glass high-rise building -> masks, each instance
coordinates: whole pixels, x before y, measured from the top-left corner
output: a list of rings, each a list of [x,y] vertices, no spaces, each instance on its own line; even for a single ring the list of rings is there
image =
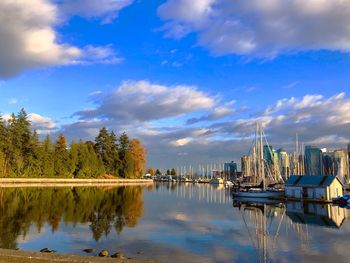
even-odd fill
[[[349,182],[349,169],[348,154],[347,150],[335,150],[334,153],[334,175],[336,175],[343,183],[348,184]]]
[[[280,170],[282,177],[286,178],[285,179],[289,177],[290,173],[290,162],[288,153],[284,149],[280,149],[277,151],[279,158],[279,162]]]
[[[305,146],[305,173],[307,175],[323,175],[323,163],[322,152],[320,148],[313,146]]]
[[[224,172],[226,179],[235,180],[237,179],[237,164],[233,161],[229,163],[225,163],[224,166]]]
[[[335,171],[334,173],[335,166],[334,161],[334,152],[323,153],[323,175],[330,176],[334,175]]]

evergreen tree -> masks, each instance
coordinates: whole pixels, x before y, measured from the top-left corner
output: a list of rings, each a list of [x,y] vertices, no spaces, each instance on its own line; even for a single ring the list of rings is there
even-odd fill
[[[55,174],[54,164],[53,160],[54,154],[54,147],[50,137],[50,135],[47,135],[41,145],[42,150],[41,161],[42,176],[47,177],[53,177]]]
[[[3,177],[6,173],[5,168],[6,158],[5,151],[8,146],[7,130],[6,127],[5,122],[3,119],[1,113],[0,115],[0,176],[2,176]]]
[[[67,142],[65,137],[61,134],[62,135],[59,135],[54,146],[54,175],[57,177],[71,177],[72,175],[72,160],[69,153],[67,149]]]
[[[100,131],[98,135],[95,139],[95,149],[98,157],[102,162],[105,168],[107,174],[118,175],[118,166],[119,162],[118,149],[116,143],[116,137],[114,133],[109,134],[106,128],[104,126]]]
[[[119,175],[124,178],[128,178],[132,176],[134,163],[130,152],[129,150],[130,148],[130,142],[128,137],[126,133],[124,131],[119,138],[119,154],[120,164],[119,171]]]
[[[102,164],[99,160],[94,150],[93,146],[89,143],[85,143],[81,140],[77,143],[72,143],[70,153],[71,151],[71,156],[73,163],[74,170],[73,173],[74,177],[79,178],[90,178],[94,177],[95,178],[99,176],[104,173],[104,169]]]
[[[175,169],[173,168],[172,168],[170,173],[172,176],[176,176],[177,174]]]
[[[43,172],[41,163],[43,154],[42,151],[36,130],[35,129],[32,135],[31,135],[27,146],[26,151],[24,154],[25,166],[21,175],[24,176],[30,176],[32,175],[43,176]]]

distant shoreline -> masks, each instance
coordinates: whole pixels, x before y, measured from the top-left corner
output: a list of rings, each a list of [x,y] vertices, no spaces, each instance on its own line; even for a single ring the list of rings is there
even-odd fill
[[[56,187],[79,186],[108,186],[129,185],[140,184],[144,185],[153,184],[153,180],[147,179],[87,179],[65,178],[0,178],[0,188],[17,187]]]

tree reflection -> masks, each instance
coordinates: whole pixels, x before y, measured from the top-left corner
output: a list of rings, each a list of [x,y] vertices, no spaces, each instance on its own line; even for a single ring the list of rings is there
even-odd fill
[[[102,235],[108,235],[113,226],[118,234],[125,226],[129,227],[133,227],[137,225],[138,220],[142,215],[143,210],[142,187],[136,186],[124,186],[113,189],[76,187],[68,188],[16,188],[0,189],[0,247],[12,249],[16,248],[16,241],[19,235],[25,236],[28,231],[30,226],[34,224],[39,233],[45,224],[49,224],[54,233],[59,227],[61,222],[75,226],[79,223],[90,223],[90,227],[94,239],[98,241]]]

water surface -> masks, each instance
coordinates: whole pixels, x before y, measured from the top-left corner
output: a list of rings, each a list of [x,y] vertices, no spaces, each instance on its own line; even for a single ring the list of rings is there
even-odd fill
[[[62,253],[85,254],[82,250],[88,248],[99,250],[106,249],[111,252],[122,251],[129,257],[143,259],[150,259],[166,262],[340,262],[348,262],[350,254],[350,224],[348,218],[348,210],[334,206],[296,203],[280,204],[247,203],[242,200],[238,202],[232,200],[227,189],[210,185],[176,184],[155,184],[151,186],[93,187],[39,188],[0,188],[0,247],[13,249],[17,247],[26,250],[37,251],[44,247],[48,247]]]

